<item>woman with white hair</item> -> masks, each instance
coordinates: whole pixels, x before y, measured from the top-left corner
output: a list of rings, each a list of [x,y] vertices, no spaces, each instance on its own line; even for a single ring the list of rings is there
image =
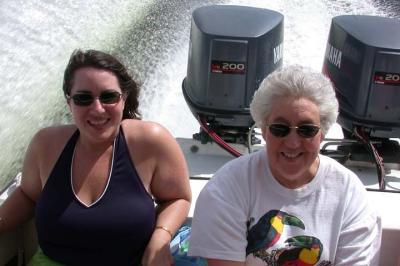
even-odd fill
[[[336,120],[338,113],[338,104],[332,84],[321,74],[300,66],[290,66],[270,74],[261,84],[256,92],[250,105],[251,113],[266,142],[266,148],[231,161],[221,168],[208,183],[202,191],[197,201],[193,219],[189,255],[207,258],[209,265],[378,265],[381,230],[380,219],[368,201],[365,188],[355,174],[331,158],[319,154],[320,145],[326,133]]]

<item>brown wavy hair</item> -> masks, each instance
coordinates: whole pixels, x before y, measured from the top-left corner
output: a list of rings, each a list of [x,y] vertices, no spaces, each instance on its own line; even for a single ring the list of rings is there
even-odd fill
[[[84,67],[91,67],[106,70],[112,72],[117,77],[121,89],[126,98],[122,119],[134,118],[135,119],[140,119],[140,114],[138,110],[139,102],[138,103],[139,89],[137,84],[129,73],[127,69],[116,57],[104,52],[96,50],[89,50],[83,51],[79,49],[73,52],[70,58],[64,73],[63,86],[64,97],[69,96],[73,85],[75,71]]]

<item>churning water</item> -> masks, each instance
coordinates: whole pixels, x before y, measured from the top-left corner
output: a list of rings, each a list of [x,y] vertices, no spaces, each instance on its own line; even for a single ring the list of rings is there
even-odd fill
[[[116,54],[128,65],[142,85],[140,99],[140,109],[144,119],[157,121],[169,129],[174,136],[189,137],[199,129],[185,102],[181,92],[181,83],[186,74],[187,58],[191,13],[198,6],[213,4],[229,4],[244,5],[267,8],[281,12],[285,18],[284,64],[298,63],[307,65],[317,70],[321,69],[331,18],[336,15],[351,14],[377,15],[397,18],[399,11],[398,0],[277,0],[271,1],[263,0],[211,1],[189,0],[153,1],[115,0],[91,1],[30,0],[3,1],[0,5],[0,50],[1,54],[0,61],[0,187],[20,170],[24,153],[31,137],[39,128],[53,124],[68,123],[70,119],[61,88],[63,70],[72,51],[77,48],[90,48],[104,50]]]

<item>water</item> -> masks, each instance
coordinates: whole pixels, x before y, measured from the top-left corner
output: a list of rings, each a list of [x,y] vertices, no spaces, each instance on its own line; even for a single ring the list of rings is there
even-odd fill
[[[217,4],[234,4],[268,8],[284,13],[285,19],[284,64],[300,63],[305,64],[317,70],[321,69],[330,22],[333,16],[347,14],[362,14],[398,17],[400,8],[397,0],[291,0],[215,1],[185,0],[161,1],[105,0],[101,1],[13,0],[0,3],[0,34],[2,41],[0,45],[0,85],[0,140],[2,148],[0,154],[0,187],[21,170],[21,162],[30,139],[39,128],[53,124],[67,123],[71,120],[61,89],[62,73],[71,52],[76,48],[91,48],[104,50],[118,55],[129,67],[142,85],[140,100],[140,109],[144,119],[157,121],[169,129],[174,136],[189,137],[199,129],[185,102],[181,92],[181,83],[186,74],[187,54],[188,49],[191,11],[202,5]]]

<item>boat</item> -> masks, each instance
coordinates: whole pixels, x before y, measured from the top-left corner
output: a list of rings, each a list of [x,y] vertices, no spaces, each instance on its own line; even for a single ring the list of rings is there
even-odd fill
[[[380,261],[382,266],[400,265],[399,243],[400,239],[400,214],[394,207],[400,200],[400,110],[398,104],[400,96],[400,40],[395,36],[400,36],[399,20],[373,16],[347,15],[333,17],[328,39],[322,72],[330,78],[337,92],[340,108],[339,119],[321,144],[321,153],[336,159],[357,174],[368,192],[368,196],[380,213],[383,227]],[[251,97],[264,77],[283,65],[283,15],[275,11],[251,7],[225,5],[201,7],[193,11],[187,75],[182,84],[182,93],[193,115],[198,119],[200,131],[191,138],[176,138],[188,163],[193,200],[186,224],[190,224],[198,195],[206,183],[210,180],[217,169],[233,158],[265,148],[259,129],[255,128],[249,112]],[[0,265],[24,265],[38,248],[33,220],[0,237]],[[20,177],[20,173],[0,194],[0,201],[5,200],[15,187],[19,185]]]

